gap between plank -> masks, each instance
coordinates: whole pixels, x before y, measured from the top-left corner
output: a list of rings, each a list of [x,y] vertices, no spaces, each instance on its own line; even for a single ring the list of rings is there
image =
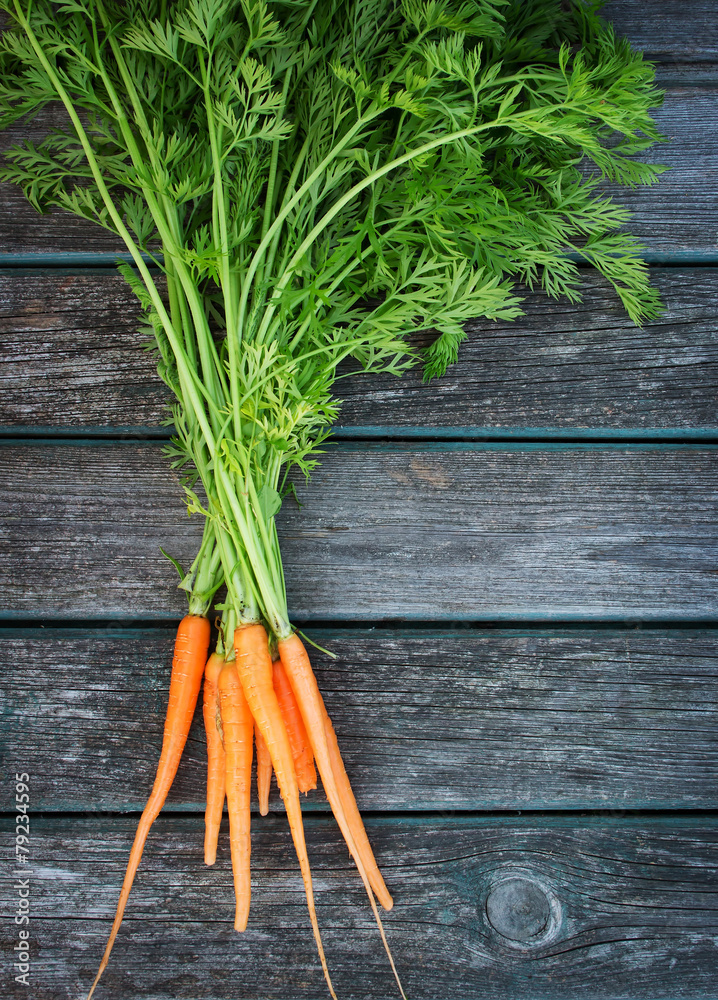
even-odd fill
[[[115,268],[118,262],[133,264],[133,257],[127,252],[98,252],[0,253],[0,269],[33,268],[37,269],[78,268]],[[686,249],[658,250],[644,249],[640,256],[649,266],[678,267],[689,265],[696,266],[714,266],[718,264],[718,250],[690,250]],[[588,269],[594,267],[578,252],[568,252],[565,256],[580,267]],[[161,254],[153,257],[145,253],[141,255],[145,262],[152,265],[162,260]]]
[[[497,825],[528,826],[544,820],[553,825],[574,825],[578,819],[582,825],[632,825],[639,821],[648,819],[652,823],[669,826],[690,825],[697,820],[718,822],[718,809],[711,808],[701,809],[662,808],[658,809],[594,809],[568,808],[563,810],[551,809],[498,810],[456,809],[418,809],[412,810],[374,810],[362,809],[362,817],[373,825],[389,825],[398,821],[420,825],[431,823],[476,823]],[[47,815],[55,819],[74,818],[80,815],[100,818],[127,817],[143,812],[143,803],[121,809],[66,809],[62,810],[42,809],[31,813],[36,821]],[[204,817],[204,803],[181,805],[166,804],[160,816]],[[302,802],[303,819],[320,823],[333,817],[328,804]],[[285,813],[281,810],[273,810],[264,818],[253,808],[252,817],[261,822],[285,821]],[[15,818],[15,812],[0,810],[0,819]]]
[[[392,631],[402,634],[431,631],[438,634],[471,630],[482,631],[498,630],[507,632],[516,631],[546,632],[567,631],[666,631],[713,630],[718,628],[718,618],[647,619],[623,618],[533,618],[520,619],[507,617],[506,619],[410,619],[363,620],[355,619],[298,619],[292,621],[295,627],[304,631]],[[3,616],[0,611],[0,631],[76,630],[82,632],[91,629],[98,631],[104,630],[112,634],[152,631],[151,630],[176,632],[178,617],[168,618],[144,617],[140,615],[81,619],[40,617],[30,618]]]
[[[484,450],[538,448],[553,450],[610,448],[691,447],[701,448],[718,445],[718,428],[612,429],[601,430],[546,428],[527,428],[437,427],[421,428],[367,425],[356,427],[337,427],[325,444],[325,448],[384,450]],[[92,427],[70,428],[0,426],[0,446],[67,446],[92,447],[169,441],[173,435],[171,429],[159,427]]]

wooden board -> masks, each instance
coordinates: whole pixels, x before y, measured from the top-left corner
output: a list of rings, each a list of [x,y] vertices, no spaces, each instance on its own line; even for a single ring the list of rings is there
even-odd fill
[[[631,190],[606,184],[604,189],[636,214],[629,227],[651,252],[664,254],[678,251],[716,258],[716,233],[718,229],[718,206],[713,195],[718,177],[718,87],[712,84],[697,86],[667,85],[665,102],[653,115],[668,141],[643,154],[644,160],[671,167],[657,185]],[[57,211],[40,216],[15,188],[3,183],[0,187],[0,231],[3,235],[1,255],[63,254],[77,253],[86,257],[92,253],[110,255],[127,250],[117,237],[95,225]],[[9,146],[26,138],[36,142],[50,129],[63,121],[63,114],[55,109],[47,109],[32,122],[0,133],[0,156]]]
[[[79,425],[109,426],[118,424],[159,425],[166,416],[166,390],[156,373],[155,355],[142,349],[150,338],[137,330],[140,321],[138,301],[119,274],[77,271],[70,273],[3,271],[0,279],[0,424],[11,425],[68,427]]]
[[[278,517],[291,614],[295,620],[482,620],[503,619],[696,620],[716,615],[716,586],[718,453],[709,446],[515,446],[347,445],[330,449],[309,485],[297,484],[303,508],[288,499]],[[73,446],[37,444],[0,447],[0,475],[6,484],[0,515],[6,554],[0,566],[0,584],[6,597],[2,616],[91,619],[118,616],[135,619],[178,616],[186,606],[172,566],[158,554],[160,545],[188,566],[199,544],[202,523],[185,515],[178,481],[156,443]]]
[[[654,188],[617,194],[638,213],[631,228],[646,240],[669,312],[643,332],[630,327],[600,281],[588,272],[583,306],[528,298],[528,317],[515,324],[472,323],[459,366],[428,391],[418,380],[344,380],[343,435],[356,439],[332,451],[311,488],[300,484],[304,510],[287,503],[282,526],[294,612],[311,623],[352,618],[354,627],[313,630],[340,658],[313,656],[378,857],[397,900],[386,926],[411,1000],[718,1000],[718,927],[716,798],[716,463],[711,448],[532,448],[531,437],[702,439],[716,434],[715,302],[718,266],[718,23],[711,0],[609,0],[605,11],[658,65],[668,98],[657,116],[670,141],[647,155],[673,167]],[[75,428],[74,444],[0,449],[4,482],[0,571],[6,625],[19,618],[35,628],[1,630],[7,667],[0,682],[4,758],[10,769],[31,770],[31,855],[27,873],[31,884],[31,987],[11,983],[6,993],[46,1000],[87,995],[109,928],[137,815],[105,815],[139,808],[158,754],[171,633],[166,627],[185,607],[159,543],[187,561],[199,537],[157,443],[108,445],[101,436],[158,435],[164,399],[150,356],[139,353],[135,301],[114,273],[0,274],[0,422],[6,432],[43,436]],[[99,996],[111,1000],[318,1000],[325,995],[291,844],[276,795],[269,818],[253,821],[254,908],[246,935],[234,934],[226,830],[215,870],[200,864],[204,738],[196,720],[168,809],[152,832],[120,938]],[[327,953],[341,999],[387,1000],[397,994],[362,892],[320,794],[308,805],[307,832]],[[121,246],[111,235],[66,215],[37,216],[16,191],[0,187],[0,252],[8,265],[109,262]],[[0,935],[8,956],[17,942],[15,869],[7,868]],[[522,438],[521,447],[455,447],[446,438]],[[520,627],[528,619],[592,618],[597,627]],[[372,449],[356,437],[423,437],[434,441]],[[13,843],[12,782],[0,797],[4,840]],[[51,111],[23,131],[34,139],[54,123]],[[90,627],[42,630],[43,618]],[[655,628],[627,629],[625,619],[653,619]],[[373,628],[387,618],[408,620],[412,626]]]
[[[656,269],[655,279],[667,306],[663,317],[642,330],[630,324],[612,292],[598,276],[586,274],[584,302],[579,306],[553,302],[538,293],[526,295],[526,316],[514,322],[472,321],[457,364],[429,387],[422,383],[420,369],[401,377],[348,377],[336,384],[343,400],[338,433],[423,434],[444,432],[596,434],[716,431],[718,384],[718,333],[714,318],[718,286],[717,268]],[[137,306],[133,295],[119,274],[76,271],[59,274],[23,271],[0,272],[0,426],[38,433],[38,429],[72,427],[157,428],[167,416],[165,388],[155,373],[155,354],[141,350],[147,335],[137,332]]]
[[[311,630],[310,637],[337,655],[336,661],[313,649],[312,658],[359,803],[368,810],[584,809],[711,808],[718,807],[718,693],[718,650],[711,630],[512,630],[421,632],[354,630]],[[0,679],[1,700],[8,706],[3,722],[7,768],[32,773],[34,810],[93,811],[142,808],[159,757],[173,637],[171,630],[2,630],[0,637],[3,661],[18,665]],[[203,812],[206,763],[203,724],[198,710],[177,780],[169,797],[170,808]],[[326,808],[319,791],[306,799],[308,808]],[[12,809],[12,785],[5,784],[3,809]],[[273,784],[272,809],[283,809]]]
[[[369,834],[396,901],[384,924],[409,998],[419,1000],[526,996],[536,1000],[714,999],[718,924],[717,833],[714,821],[580,818],[420,818],[407,822],[388,817],[368,821]],[[281,817],[255,821],[253,837],[253,903],[248,930],[241,936],[232,931],[233,906],[226,846],[222,845],[215,869],[201,865],[202,817],[161,817],[150,837],[124,922],[98,996],[105,1000],[192,998],[196,1000],[313,1000],[327,995],[314,948],[291,842]],[[109,928],[133,830],[131,817],[69,817],[36,818],[32,828],[31,864],[21,870],[31,880],[31,996],[36,1000],[84,996],[94,976]],[[318,916],[338,995],[349,1000],[385,1000],[398,995],[363,892],[332,821],[313,816],[306,821],[309,852],[314,865]],[[8,953],[17,939],[13,921],[4,919],[0,936]],[[4,906],[14,905],[10,888]]]
[[[602,11],[604,18],[613,24],[617,34],[627,36],[635,48],[643,52],[646,59],[673,67],[679,63],[686,63],[693,67],[697,64],[718,62],[718,27],[713,0],[661,0],[660,8],[648,6],[644,0],[607,0]]]

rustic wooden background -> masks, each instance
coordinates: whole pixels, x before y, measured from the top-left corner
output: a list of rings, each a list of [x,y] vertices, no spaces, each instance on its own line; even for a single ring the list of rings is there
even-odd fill
[[[603,282],[587,272],[582,306],[528,297],[527,317],[513,324],[474,323],[460,361],[441,383],[346,380],[342,425],[298,511],[289,503],[280,515],[292,614],[339,659],[316,655],[316,667],[379,860],[397,903],[385,926],[411,1000],[718,998],[716,523],[718,228],[718,20],[711,0],[612,0],[606,13],[657,64],[667,98],[657,117],[671,141],[649,155],[673,168],[655,188],[625,193],[668,310],[643,331],[630,326]],[[135,824],[158,759],[172,632],[184,603],[159,544],[184,560],[193,551],[201,526],[186,517],[177,483],[162,455],[164,394],[137,332],[135,302],[112,268],[116,246],[108,234],[59,215],[37,216],[11,188],[0,191],[2,598],[3,878],[3,994],[43,1000],[84,997],[104,947]],[[288,833],[276,795],[271,816],[253,823],[253,908],[247,933],[235,935],[227,840],[213,870],[201,864],[204,738],[197,718],[176,784],[152,834],[98,1000],[319,1000],[326,997]],[[397,995],[362,890],[320,795],[307,803],[307,834],[326,949],[340,999],[386,1000]],[[14,984],[14,772],[31,774],[31,987]],[[49,114],[25,130],[34,136],[53,120]]]

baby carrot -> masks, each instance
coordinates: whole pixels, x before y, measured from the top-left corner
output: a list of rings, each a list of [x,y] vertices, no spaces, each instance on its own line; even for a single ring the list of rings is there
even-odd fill
[[[383,907],[388,910],[393,906],[393,901],[386,887],[373,855],[357,805],[340,755],[336,737],[315,679],[308,656],[299,636],[295,633],[279,641],[278,646],[281,660],[298,701],[308,730],[327,795],[334,812],[337,813],[331,787],[336,786],[336,800],[339,805],[339,812],[344,815],[357,850],[363,862],[371,885]],[[322,771],[322,758],[325,754],[326,763]],[[324,769],[328,772],[325,779]]]
[[[255,737],[257,768],[257,787],[260,815],[264,816],[268,814],[269,804],[268,804],[272,772],[272,764],[270,755],[259,729],[255,724]]]
[[[218,686],[226,762],[226,788],[230,833],[230,842],[236,901],[234,926],[237,931],[245,931],[247,924],[251,897],[250,863],[251,840],[250,835],[250,797],[254,726],[252,716],[248,706],[233,662],[227,662],[219,673]]]
[[[329,748],[330,738],[326,723],[328,718],[307,653],[298,635],[292,634],[278,641],[278,650],[302,714],[326,794],[350,853],[354,860],[366,890],[385,950],[402,997],[406,998],[385,934],[372,889],[386,909],[390,909],[393,904],[374,859],[353,794],[346,796],[347,786],[351,790],[344,771],[345,784],[339,775],[335,775],[335,763]]]
[[[91,998],[106,966],[121,923],[124,911],[139,864],[150,827],[160,812],[176,774],[192,720],[206,662],[210,636],[210,624],[206,617],[187,614],[180,622],[175,643],[168,704],[164,728],[162,750],[152,790],[138,825],[109,938],[95,979],[88,994],[87,1000]]]
[[[391,910],[393,906],[393,900],[387,889],[374,857],[349,779],[344,766],[333,725],[324,705],[323,699],[319,693],[324,720],[329,756],[340,800],[350,829],[359,853],[363,859],[371,886],[384,909]]]
[[[203,714],[206,734],[208,763],[205,820],[205,837],[204,848],[205,864],[211,865],[215,864],[218,839],[225,797],[226,770],[225,753],[220,726],[220,713],[217,681],[219,674],[225,663],[224,654],[213,653],[207,661],[204,674],[203,703]]]
[[[296,699],[281,661],[277,660],[273,664],[273,684],[289,739],[293,756],[299,791],[305,793],[317,787],[317,779],[312,750]]]

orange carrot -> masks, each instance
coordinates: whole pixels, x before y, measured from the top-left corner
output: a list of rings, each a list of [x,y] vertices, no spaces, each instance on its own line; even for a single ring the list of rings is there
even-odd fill
[[[261,624],[238,626],[234,634],[237,671],[251,711],[269,752],[285,807],[303,879],[311,923],[322,967],[331,996],[337,1000],[330,978],[317,921],[310,868],[306,848],[298,789],[291,748],[273,685],[272,661],[269,653],[267,633]]]
[[[208,763],[205,820],[205,839],[204,846],[205,864],[211,865],[215,864],[218,839],[225,797],[226,772],[225,753],[222,739],[217,681],[220,672],[225,663],[224,654],[213,653],[207,661],[204,674],[203,703],[203,712],[206,734]]]
[[[292,750],[299,791],[305,793],[317,787],[317,778],[312,751],[298,705],[282,663],[279,659],[273,663],[273,684],[287,732]]]
[[[259,729],[255,724],[255,737],[257,768],[257,786],[260,815],[264,816],[268,814],[269,806],[269,799],[272,771],[272,764],[270,755]]]
[[[328,717],[308,656],[299,636],[293,634],[278,641],[278,651],[300,708],[328,800],[365,887],[386,953],[402,997],[406,998],[385,934],[372,889],[386,910],[394,905],[376,864],[346,773],[342,779],[343,764],[335,775],[335,758],[339,751],[330,751],[329,745],[332,740],[326,724]]]
[[[234,927],[238,931],[244,931],[247,925],[251,895],[250,862],[251,841],[250,836],[250,797],[254,726],[252,716],[248,706],[233,662],[227,662],[218,676],[218,686],[226,762],[226,788],[230,833],[230,843],[236,902]]]
[[[164,727],[162,750],[152,790],[138,825],[110,934],[98,972],[87,997],[90,999],[107,965],[142,854],[150,827],[160,812],[176,774],[192,720],[206,662],[210,636],[210,624],[204,616],[186,615],[179,624],[175,645],[167,712]]]
[[[311,737],[313,727],[318,747],[314,749],[318,765],[322,771],[321,757],[322,745],[326,748],[327,759],[336,788],[340,809],[344,814],[353,839],[364,864],[371,885],[383,907],[388,910],[392,908],[393,902],[376,863],[366,833],[341,757],[335,733],[327,712],[305,649],[297,633],[279,641],[278,647],[281,660],[303,713]],[[325,777],[322,773],[325,790],[334,809]]]

